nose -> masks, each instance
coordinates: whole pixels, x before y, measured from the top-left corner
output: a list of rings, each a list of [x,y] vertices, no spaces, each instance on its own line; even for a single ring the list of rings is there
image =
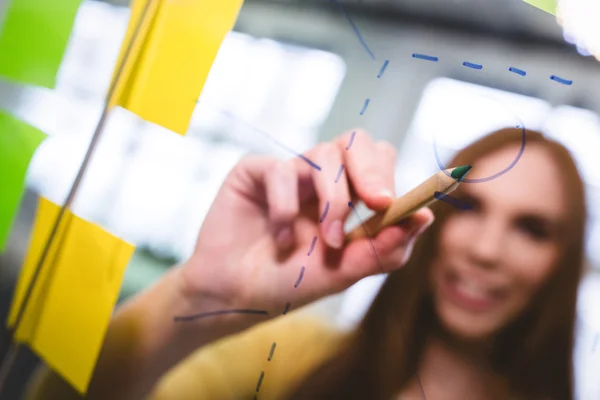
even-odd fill
[[[474,234],[468,247],[468,252],[472,262],[480,267],[491,268],[497,266],[504,251],[503,244],[506,233],[502,220],[496,216],[490,215],[479,221],[478,226],[473,231]]]

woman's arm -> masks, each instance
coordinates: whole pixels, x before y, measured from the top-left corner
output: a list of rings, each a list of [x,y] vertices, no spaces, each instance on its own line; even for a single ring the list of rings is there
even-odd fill
[[[265,317],[252,315],[246,316],[215,316],[194,321],[174,322],[174,315],[191,315],[222,308],[215,299],[196,292],[192,300],[184,293],[185,282],[182,282],[181,267],[175,267],[170,271],[156,284],[144,292],[128,301],[117,311],[109,328],[86,398],[91,399],[137,399],[147,395],[162,375],[194,350],[210,342],[230,334],[241,331],[254,323],[261,322]],[[77,399],[81,397],[49,369],[45,368],[37,374],[26,398],[31,399]]]

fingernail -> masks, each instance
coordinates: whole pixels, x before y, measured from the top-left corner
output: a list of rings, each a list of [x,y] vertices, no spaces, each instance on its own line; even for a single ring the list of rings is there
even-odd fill
[[[278,233],[276,237],[276,241],[279,247],[284,248],[289,247],[292,241],[292,232],[290,227],[286,227],[286,228],[281,229]]]
[[[390,189],[386,188],[383,182],[379,180],[371,180],[367,185],[367,190],[369,193],[379,197],[388,197],[393,198],[394,194]]]
[[[343,226],[341,220],[334,220],[330,225],[327,231],[326,238],[329,245],[337,249],[341,248],[343,244],[344,238]]]
[[[385,189],[379,189],[381,190],[377,191],[377,194],[382,197],[394,198],[394,194],[391,190],[387,189],[383,188]]]

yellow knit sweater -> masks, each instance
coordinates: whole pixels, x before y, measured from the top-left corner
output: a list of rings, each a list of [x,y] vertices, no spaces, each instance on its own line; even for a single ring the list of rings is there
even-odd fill
[[[259,400],[283,399],[290,394],[291,390],[316,368],[337,352],[349,335],[317,317],[292,312],[286,315],[255,326],[241,333],[221,339],[196,351],[165,374],[155,387],[147,400],[235,400],[239,399],[251,400],[256,396]],[[29,400],[62,399],[74,399],[79,398],[70,387],[45,367],[35,375],[25,398]],[[277,343],[269,362],[269,357],[273,343]]]

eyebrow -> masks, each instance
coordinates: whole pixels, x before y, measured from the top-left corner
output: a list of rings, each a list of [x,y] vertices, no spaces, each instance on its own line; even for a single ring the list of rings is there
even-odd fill
[[[562,220],[557,218],[547,217],[549,216],[539,213],[524,213],[520,215],[519,214],[518,218],[530,221],[539,222],[550,227],[560,227],[562,224]]]
[[[553,229],[561,230],[566,227],[566,222],[564,218],[558,218],[550,217],[546,215],[539,213],[525,213],[521,215],[518,218],[532,220],[541,222],[546,226]]]
[[[562,230],[567,227],[566,217],[554,217],[550,216],[546,213],[538,211],[527,211],[519,214],[517,218],[534,220],[539,221],[544,224],[553,229]],[[466,202],[472,205],[477,205],[482,203],[481,197],[465,187],[459,197],[467,197]]]

